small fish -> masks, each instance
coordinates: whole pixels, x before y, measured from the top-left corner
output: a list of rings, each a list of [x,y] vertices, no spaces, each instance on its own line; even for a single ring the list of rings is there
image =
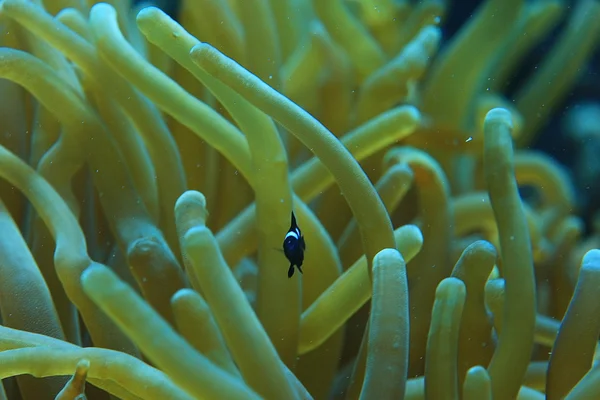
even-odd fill
[[[294,267],[295,265],[302,274],[303,272],[301,268],[304,260],[304,252],[306,248],[305,242],[300,229],[297,224],[295,216],[292,210],[291,217],[291,225],[285,237],[283,244],[283,250],[286,257],[290,262],[290,266],[288,270],[288,278],[292,277],[294,273]]]

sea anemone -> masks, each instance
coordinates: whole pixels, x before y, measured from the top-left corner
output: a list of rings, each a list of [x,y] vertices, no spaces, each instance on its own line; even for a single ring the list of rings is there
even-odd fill
[[[586,235],[575,188],[568,171],[547,154],[529,148],[575,82],[600,38],[600,2],[578,0],[571,11],[564,1],[486,0],[458,32],[447,39],[441,32],[448,5],[444,1],[366,0],[182,0],[175,19],[156,7],[132,5],[126,0],[98,3],[92,0],[0,0],[0,317],[0,398],[16,399],[341,399],[584,399],[600,396],[600,369],[595,362],[599,334],[600,228]],[[281,248],[293,211],[307,243],[302,272],[287,278],[288,261]],[[566,22],[548,54],[531,75],[510,86],[524,58],[563,18]],[[575,138],[588,134],[577,120],[589,114],[572,115],[568,132]]]

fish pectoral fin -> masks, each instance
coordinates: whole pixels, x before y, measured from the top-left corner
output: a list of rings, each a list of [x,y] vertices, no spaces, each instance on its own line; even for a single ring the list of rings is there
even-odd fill
[[[291,278],[293,276],[294,272],[294,266],[295,265],[291,264],[288,270],[288,278]]]

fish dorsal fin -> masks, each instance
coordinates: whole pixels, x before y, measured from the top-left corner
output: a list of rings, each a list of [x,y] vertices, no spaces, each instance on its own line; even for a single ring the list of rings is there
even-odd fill
[[[297,224],[294,212],[292,210],[291,215],[291,230],[292,230],[297,227]]]

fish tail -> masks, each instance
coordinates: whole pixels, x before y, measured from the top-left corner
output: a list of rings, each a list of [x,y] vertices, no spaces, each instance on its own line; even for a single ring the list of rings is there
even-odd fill
[[[294,272],[294,268],[293,264],[291,264],[288,270],[288,278],[291,278],[293,276]]]
[[[303,274],[303,272],[301,266],[296,267],[298,268],[299,272]]]

